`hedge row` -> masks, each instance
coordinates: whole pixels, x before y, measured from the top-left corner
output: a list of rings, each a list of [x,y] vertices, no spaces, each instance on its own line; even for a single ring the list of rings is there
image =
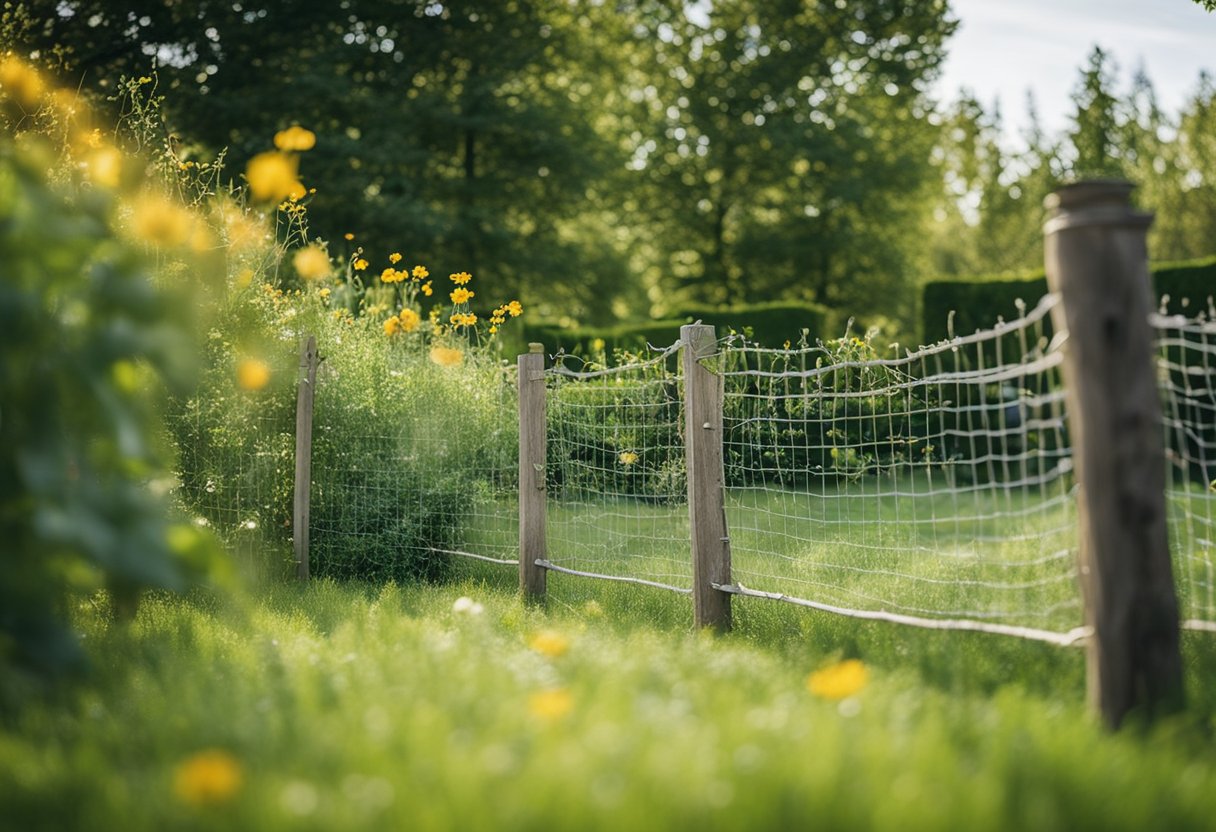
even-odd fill
[[[773,302],[732,307],[689,306],[680,309],[669,319],[604,327],[563,328],[554,323],[542,322],[524,324],[523,340],[542,343],[549,354],[563,349],[568,354],[587,355],[596,351],[599,341],[603,341],[603,349],[609,353],[617,349],[635,352],[645,349],[648,344],[661,349],[678,340],[681,326],[698,321],[715,326],[720,336],[732,331],[747,334],[750,339],[766,346],[779,347],[787,341],[794,345],[805,335],[809,343],[837,335],[834,318],[826,308],[814,304],[787,302]]]
[[[922,324],[922,341],[933,342],[944,339],[950,334],[949,320],[953,311],[953,334],[964,335],[994,326],[999,317],[1009,321],[1018,315],[1016,303],[1020,299],[1032,308],[1047,291],[1045,275],[1040,271],[1021,279],[1005,280],[946,280],[928,282],[923,293]],[[1182,263],[1164,263],[1151,266],[1154,290],[1158,299],[1168,298],[1165,304],[1167,312],[1191,315],[1207,308],[1209,298],[1216,294],[1216,256]]]

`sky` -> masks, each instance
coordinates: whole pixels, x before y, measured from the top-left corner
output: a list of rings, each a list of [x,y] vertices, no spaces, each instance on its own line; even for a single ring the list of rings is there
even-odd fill
[[[1072,91],[1095,44],[1112,53],[1118,68],[1117,91],[1126,92],[1133,72],[1143,64],[1166,114],[1176,114],[1196,88],[1200,70],[1206,68],[1216,76],[1216,13],[1209,13],[1192,0],[948,0],[960,25],[948,46],[948,58],[936,89],[940,101],[954,101],[961,86],[970,89],[987,108],[999,98],[1006,134],[1013,142],[1027,123],[1026,90],[1033,90],[1042,125],[1051,134],[1068,128]]]

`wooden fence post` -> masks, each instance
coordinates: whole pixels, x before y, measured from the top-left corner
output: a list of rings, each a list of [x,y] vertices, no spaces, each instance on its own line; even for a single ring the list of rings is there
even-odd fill
[[[529,353],[518,355],[519,423],[519,553],[520,588],[526,599],[536,601],[543,600],[546,593],[546,570],[535,563],[546,558],[546,389],[543,344],[529,343]]]
[[[1088,647],[1088,697],[1108,727],[1116,728],[1133,708],[1150,715],[1181,705],[1182,687],[1178,610],[1167,539],[1162,425],[1149,315],[1153,308],[1145,236],[1153,218],[1130,208],[1131,183],[1098,180],[1063,187],[1045,200],[1051,215],[1045,226],[1045,256],[1048,287],[1062,298],[1052,313],[1057,331],[1067,331],[1063,370],[1079,495],[1080,571],[1088,624],[1094,629]]]
[[[308,580],[310,571],[309,558],[309,530],[313,405],[318,359],[315,336],[309,335],[302,345],[300,358],[297,402],[294,497],[293,516],[293,540],[298,580]]]
[[[683,353],[686,465],[691,532],[694,614],[695,625],[725,631],[731,628],[731,599],[729,594],[714,588],[712,584],[727,585],[731,583],[730,548],[724,509],[723,432],[723,378],[704,368],[698,360],[716,351],[716,334],[713,326],[693,324],[680,327]]]

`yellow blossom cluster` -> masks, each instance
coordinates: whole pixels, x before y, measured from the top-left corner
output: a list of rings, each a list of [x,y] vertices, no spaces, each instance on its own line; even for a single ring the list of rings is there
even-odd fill
[[[495,308],[491,314],[489,333],[493,335],[497,333],[500,327],[505,321],[507,316],[513,317],[517,317],[521,315],[523,311],[522,306],[518,300],[513,300],[502,306]]]
[[[240,790],[243,778],[242,765],[229,753],[220,749],[208,749],[197,753],[182,761],[175,769],[173,779],[173,791],[178,800],[188,805],[197,807],[217,805],[230,801]]]
[[[315,146],[316,136],[310,131],[297,125],[275,134],[274,141],[276,150],[263,152],[254,156],[246,166],[246,176],[253,201],[261,202],[297,201],[304,198],[309,192],[300,181],[298,172],[299,158],[295,153],[309,150]]]
[[[292,262],[294,267],[301,278],[305,280],[318,280],[328,277],[332,271],[332,266],[327,253],[323,248],[314,243],[295,251]]]
[[[450,298],[453,304],[459,304],[466,303],[476,294],[472,291],[463,287],[459,287],[450,292]]]
[[[390,336],[399,333],[410,333],[417,329],[421,322],[421,317],[414,309],[406,307],[399,314],[389,318],[384,322],[383,327],[385,334]]]
[[[450,323],[455,327],[465,326],[463,327],[474,326],[477,322],[477,318],[476,314],[470,313],[463,313],[457,312],[450,315]]]
[[[468,283],[471,279],[471,275],[467,272],[458,272],[450,275],[450,280],[458,285],[463,285]]]
[[[864,688],[868,680],[868,669],[862,661],[855,659],[848,659],[816,671],[810,674],[806,682],[809,692],[822,698],[837,700],[853,696]]]

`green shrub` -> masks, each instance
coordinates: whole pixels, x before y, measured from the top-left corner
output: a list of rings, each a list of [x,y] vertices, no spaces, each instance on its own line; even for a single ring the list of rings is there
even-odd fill
[[[285,572],[292,515],[297,364],[301,338],[315,334],[322,359],[316,382],[313,427],[310,557],[312,573],[320,577],[378,580],[438,579],[446,573],[451,557],[431,551],[457,547],[472,511],[514,486],[511,477],[518,446],[513,383],[504,366],[482,350],[466,348],[460,366],[441,366],[432,361],[426,343],[387,335],[379,321],[332,310],[317,287],[286,293],[262,285],[236,296],[228,313],[209,341],[204,384],[180,408],[174,422],[183,452],[181,479],[186,500],[233,543],[253,539],[252,551],[270,545],[282,558],[270,570]],[[255,348],[240,339],[248,332],[278,333],[255,346],[260,359],[271,369],[270,380],[259,390],[241,390],[235,373],[243,352]]]
[[[55,185],[47,180],[56,148],[29,134],[15,141],[0,136],[0,352],[0,534],[5,542],[0,560],[0,665],[10,669],[18,664],[51,673],[79,665],[85,657],[67,620],[78,598],[105,588],[118,613],[132,613],[144,588],[182,590],[217,567],[217,549],[196,528],[172,517],[168,497],[172,459],[159,409],[167,386],[185,386],[192,375],[191,322],[199,307],[190,280],[158,279],[155,272],[198,261],[148,254],[119,221],[131,208],[123,191],[78,179],[59,169]],[[162,218],[189,220],[183,208],[166,202]],[[141,230],[139,208],[134,208],[134,229]]]
[[[994,326],[999,319],[1010,320],[1018,316],[1017,300],[1021,300],[1031,309],[1047,291],[1045,275],[1040,271],[1018,279],[986,279],[931,281],[924,286],[922,310],[922,340],[933,342],[947,338],[949,332],[964,336]],[[1193,315],[1208,309],[1209,299],[1216,295],[1216,257],[1184,262],[1152,264],[1150,268],[1155,295],[1167,313]]]

